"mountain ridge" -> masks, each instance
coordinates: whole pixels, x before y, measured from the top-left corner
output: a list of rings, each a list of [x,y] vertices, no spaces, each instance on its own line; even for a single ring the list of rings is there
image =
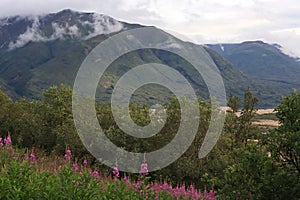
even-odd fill
[[[207,44],[207,46],[216,51],[237,67],[243,72],[249,76],[254,77],[260,80],[273,81],[286,83],[290,85],[291,87],[300,88],[299,78],[300,76],[300,63],[297,57],[292,57],[289,55],[285,54],[282,48],[279,44],[268,44],[262,41],[249,41],[241,43]]]
[[[142,27],[144,25],[126,23],[114,19],[108,16],[92,13],[83,13],[70,10],[64,10],[57,13],[53,13],[35,18],[26,19],[21,17],[10,17],[0,19],[0,85],[2,89],[13,98],[25,97],[35,99],[40,99],[42,95],[42,91],[52,85],[58,85],[62,83],[72,86],[78,69],[83,60],[92,49],[101,42],[110,36],[122,31]],[[224,80],[227,94],[231,93],[242,97],[245,90],[249,87],[262,100],[260,106],[263,107],[272,107],[280,101],[281,96],[286,95],[290,92],[290,84],[282,82],[269,80],[260,79],[250,76],[228,59],[211,46],[206,45],[205,49],[212,58],[218,67]],[[134,52],[131,54],[132,58],[125,57],[114,64],[120,68],[116,73],[122,72],[126,68],[148,62],[158,62],[164,64],[169,64],[184,73],[188,72],[187,64],[162,52],[152,51],[146,53],[140,52]],[[105,94],[103,98],[107,100],[117,78],[109,74],[104,80],[100,81],[100,90]],[[201,78],[189,73],[188,78],[200,91],[205,89],[205,84]],[[164,96],[166,91],[155,88],[157,94]],[[103,82],[110,82],[110,87],[103,86]],[[5,21],[12,24],[4,24]]]

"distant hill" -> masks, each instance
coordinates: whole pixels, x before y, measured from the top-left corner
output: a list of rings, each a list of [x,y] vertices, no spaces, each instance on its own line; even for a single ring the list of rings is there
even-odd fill
[[[213,44],[215,45],[208,44],[207,46],[220,54],[237,67],[243,72],[247,75],[257,79],[262,80],[285,83],[291,87],[300,88],[300,65],[299,58],[292,57],[284,53],[283,49],[280,45],[276,44],[268,44],[261,41],[250,41],[237,44]]]
[[[64,10],[60,12],[41,16],[15,16],[0,19],[0,88],[13,98],[25,97],[33,99],[40,99],[43,91],[50,86],[63,83],[72,87],[77,71],[83,60],[93,48],[108,37],[122,31],[142,27],[142,25],[125,23],[104,15],[93,13],[83,13],[70,10]],[[279,103],[281,96],[289,94],[294,86],[297,86],[297,66],[295,61],[282,53],[274,46],[259,42],[245,42],[239,50],[234,50],[238,45],[224,46],[224,53],[219,45],[208,45],[204,48],[214,61],[219,69],[224,80],[227,94],[231,93],[242,97],[245,90],[250,87],[259,98],[261,107],[273,107]],[[102,95],[98,99],[109,101],[114,85],[120,76],[134,66],[150,62],[162,63],[171,66],[187,77],[188,81],[197,89],[197,94],[205,99],[208,98],[207,88],[201,76],[193,71],[187,62],[175,56],[159,50],[145,50],[132,52],[122,57],[113,63],[103,79],[99,82],[99,91]],[[152,86],[143,91],[149,96],[137,94],[135,100],[153,103],[170,98],[170,92],[162,87]],[[259,68],[270,67],[271,63],[274,69],[264,69],[271,71],[269,75],[262,73],[258,77]],[[289,79],[279,76],[280,73],[290,75]],[[196,45],[187,42],[183,45]],[[261,64],[270,62],[268,66]],[[252,70],[247,71],[249,65]]]

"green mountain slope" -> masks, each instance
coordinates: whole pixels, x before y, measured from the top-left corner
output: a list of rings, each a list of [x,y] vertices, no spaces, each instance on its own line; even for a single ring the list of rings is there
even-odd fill
[[[210,48],[216,51],[236,66],[247,75],[255,78],[261,80],[265,80],[285,83],[290,85],[291,87],[295,87],[300,88],[300,84],[299,80],[300,74],[300,64],[299,60],[283,53],[281,46],[276,44],[272,45],[265,43],[261,41],[254,41],[250,42],[244,42],[240,44],[226,44],[206,45]]]
[[[22,96],[33,99],[40,99],[44,90],[52,85],[58,85],[63,83],[72,87],[77,72],[84,59],[92,49],[109,36],[125,30],[137,28],[143,26],[136,24],[130,24],[117,21],[107,16],[91,13],[80,13],[69,10],[65,10],[58,13],[37,17],[15,17],[0,19],[0,83],[1,89],[14,98],[18,98]],[[185,61],[171,54],[164,51],[149,49],[150,50],[136,51],[132,52],[123,56],[114,62],[99,83],[98,94],[98,99],[108,101],[110,97],[115,84],[120,76],[133,67],[142,64],[153,62],[165,64],[174,68],[186,77],[195,89],[198,95],[205,99],[208,98],[207,88],[201,76]],[[276,80],[272,82],[249,76],[226,59],[214,50],[205,48],[219,69],[223,78],[225,85],[227,94],[231,93],[241,97],[246,89],[250,87],[261,100],[260,107],[272,107],[278,103],[282,95],[288,94],[291,90],[290,84]],[[171,93],[166,88],[152,85],[136,92],[132,100],[139,102],[141,101],[154,103],[167,100],[171,97]],[[187,43],[182,43],[187,46],[195,44]]]

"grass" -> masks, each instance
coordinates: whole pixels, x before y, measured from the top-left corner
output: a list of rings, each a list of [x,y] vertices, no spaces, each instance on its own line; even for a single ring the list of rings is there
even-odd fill
[[[264,120],[273,120],[277,121],[278,119],[274,113],[266,113],[268,114],[255,115],[253,119],[253,121]]]
[[[165,199],[208,199],[212,200],[217,198],[213,190],[201,192],[195,189],[192,185],[188,187],[181,185],[174,186],[169,183],[161,181],[150,182],[150,177],[147,170],[147,164],[143,163],[140,168],[144,170],[137,176],[135,180],[130,180],[126,174],[121,174],[116,166],[111,174],[99,174],[98,169],[89,165],[86,160],[81,164],[76,162],[76,158],[72,158],[71,150],[67,149],[64,157],[57,157],[45,156],[41,150],[35,149],[31,150],[21,149],[17,149],[10,144],[5,142],[1,138],[0,143],[0,199],[70,199],[74,200],[89,199]]]

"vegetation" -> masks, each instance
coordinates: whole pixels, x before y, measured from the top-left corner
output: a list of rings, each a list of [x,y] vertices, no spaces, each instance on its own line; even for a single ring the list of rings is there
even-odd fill
[[[165,168],[155,172],[151,172],[146,176],[118,172],[117,167],[113,170],[97,162],[83,146],[75,130],[72,117],[71,100],[72,90],[66,86],[52,87],[46,90],[42,101],[35,101],[23,99],[14,102],[0,91],[0,155],[0,199],[28,199],[32,198],[61,199],[67,198],[80,199],[146,199],[156,199],[158,194],[161,199],[183,198],[192,191],[196,191],[203,199],[206,194],[208,199],[300,199],[300,174],[299,170],[300,150],[300,140],[299,136],[300,124],[300,95],[295,91],[289,96],[283,98],[281,103],[277,107],[276,117],[280,120],[280,127],[267,131],[252,124],[254,118],[258,100],[248,88],[244,94],[244,99],[231,95],[228,104],[232,109],[227,112],[224,130],[217,144],[209,155],[203,159],[198,159],[198,153],[209,124],[211,109],[209,103],[199,99],[200,123],[198,132],[191,146],[177,161]],[[146,139],[140,139],[131,137],[122,132],[115,123],[109,105],[103,104],[96,105],[98,119],[107,136],[117,145],[129,151],[140,152],[146,152],[161,148],[169,142],[177,131],[180,121],[180,107],[177,99],[172,99],[168,104],[164,105],[168,114],[168,119],[163,129],[153,137]],[[130,104],[131,116],[136,123],[143,125],[149,122],[148,105]],[[235,115],[241,105],[241,116]],[[212,191],[201,192],[206,188]],[[98,173],[97,177],[93,176],[93,172]],[[142,168],[147,173],[144,164]],[[196,198],[190,196],[185,198]]]
[[[26,31],[26,27],[32,27],[32,21],[26,17],[22,18],[16,16],[7,18],[10,22],[7,26],[1,26],[2,34],[0,41],[3,46],[0,50],[0,89],[15,100],[24,97],[35,100],[43,98],[42,92],[52,85],[58,85],[62,83],[69,86],[73,85],[76,75],[81,64],[92,49],[110,36],[102,34],[86,40],[80,40],[76,37],[66,37],[62,39],[40,42],[30,42],[22,47],[11,50],[7,49],[10,43],[16,41],[19,36]],[[209,45],[204,48],[218,68],[223,79],[226,90],[243,99],[243,93],[250,86],[253,92],[260,100],[258,107],[275,107],[279,102],[281,97],[287,95],[290,88],[300,88],[297,82],[299,75],[299,64],[273,46],[259,42],[230,45],[225,45],[225,51],[213,51],[220,46]],[[201,76],[187,61],[169,52],[152,49],[134,51],[119,58],[110,66],[99,83],[99,89],[101,96],[96,96],[104,101],[108,102],[112,90],[120,75],[138,65],[148,63],[159,63],[167,65],[179,71],[191,84],[196,91],[197,95],[207,100],[209,96],[206,85]],[[53,22],[63,27],[67,24],[70,27],[76,25],[83,38],[91,31],[91,27],[81,25],[82,20],[90,23],[94,22],[92,13],[81,13],[65,10],[60,12],[40,17],[39,31],[41,35],[49,37],[53,33],[52,26]],[[136,102],[151,103],[168,99],[170,92],[162,87],[153,86],[142,91],[151,92],[152,96],[145,99],[145,95],[136,95]],[[144,27],[140,25],[123,23],[125,30]],[[181,43],[187,49],[195,44],[187,43]],[[193,46],[201,48],[203,46]],[[261,56],[264,54],[269,56]]]
[[[141,164],[141,169],[138,181],[130,180],[125,174],[122,179],[117,167],[115,167],[111,177],[99,174],[96,168],[92,169],[85,159],[81,165],[73,161],[71,149],[67,149],[64,159],[57,157],[51,161],[57,164],[52,166],[51,170],[46,170],[43,165],[48,164],[49,160],[45,160],[46,157],[37,156],[36,151],[24,152],[20,149],[13,148],[10,136],[6,136],[0,148],[0,162],[1,168],[0,175],[0,199],[76,199],[80,200],[85,199],[125,199],[129,200],[134,199],[195,199],[212,200],[216,199],[214,190],[207,191],[206,189],[202,192],[195,189],[193,185],[187,187],[183,185],[174,187],[166,182],[149,182],[147,167],[145,163]]]

